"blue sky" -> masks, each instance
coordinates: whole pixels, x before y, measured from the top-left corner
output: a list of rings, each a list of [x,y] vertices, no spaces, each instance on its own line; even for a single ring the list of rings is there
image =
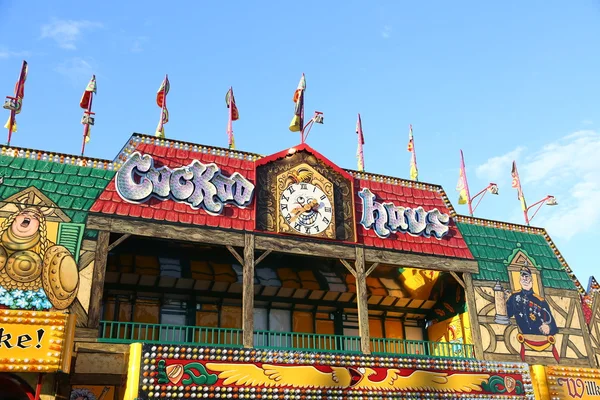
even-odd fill
[[[342,167],[356,168],[356,113],[361,112],[365,137],[365,164],[368,171],[407,178],[409,158],[406,148],[408,125],[413,124],[421,180],[443,185],[460,212],[467,213],[466,206],[457,206],[455,188],[458,175],[459,149],[464,149],[472,194],[494,180],[500,187],[500,196],[486,196],[475,216],[523,223],[515,190],[510,187],[510,163],[516,158],[529,204],[551,194],[557,196],[559,207],[544,207],[532,224],[545,226],[583,283],[598,268],[596,228],[600,222],[600,164],[595,161],[600,153],[600,54],[597,50],[600,33],[600,2],[596,0],[552,1],[453,2],[345,1],[268,2],[264,1],[186,2],[186,6],[175,6],[176,2],[140,1],[71,1],[30,3],[16,0],[0,0],[0,24],[4,33],[0,41],[0,96],[11,95],[23,57],[30,65],[19,132],[14,135],[12,145],[78,154],[81,144],[79,99],[92,73],[97,75],[98,93],[94,101],[96,121],[86,152],[90,157],[113,158],[133,131],[153,134],[160,114],[154,98],[165,73],[169,74],[171,89],[168,99],[171,120],[165,127],[169,138],[227,147],[225,93],[233,85],[241,119],[234,124],[237,148],[266,155],[299,143],[299,136],[287,130],[293,111],[292,94],[303,71],[307,76],[306,109],[325,113],[325,124],[314,128],[307,142]]]

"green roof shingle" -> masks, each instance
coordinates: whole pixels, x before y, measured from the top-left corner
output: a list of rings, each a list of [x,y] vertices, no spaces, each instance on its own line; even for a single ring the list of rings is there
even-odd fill
[[[513,253],[514,249],[522,249],[540,267],[542,282],[545,287],[576,290],[576,286],[546,240],[541,234],[522,232],[486,226],[473,225],[465,222],[458,222],[457,225],[474,257],[478,261],[479,273],[472,276],[476,280],[508,282],[509,278],[505,262]]]
[[[57,162],[21,158],[4,155],[0,155],[0,174],[3,178],[3,182],[0,186],[0,201],[1,201],[33,185],[52,201],[76,223],[85,223],[88,211],[96,199],[114,176],[115,171],[109,171],[97,168],[61,164]]]

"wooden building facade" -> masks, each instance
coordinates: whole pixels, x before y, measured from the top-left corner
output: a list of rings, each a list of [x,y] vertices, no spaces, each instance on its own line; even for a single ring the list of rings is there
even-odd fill
[[[538,398],[563,387],[548,383],[561,371],[547,366],[588,369],[592,375],[598,366],[599,300],[583,289],[544,230],[458,216],[441,186],[342,169],[304,143],[269,157],[134,134],[114,160],[94,160],[28,149],[3,148],[0,157],[0,238],[0,311],[33,318],[46,311],[61,332],[67,332],[56,351],[55,368],[26,368],[32,351],[46,347],[31,347],[23,358],[11,357],[11,348],[0,348],[0,367],[13,386],[27,388],[26,395],[95,400],[178,397],[303,399],[307,398],[444,398],[468,394],[472,398]],[[1,332],[21,333],[23,322],[17,318]]]

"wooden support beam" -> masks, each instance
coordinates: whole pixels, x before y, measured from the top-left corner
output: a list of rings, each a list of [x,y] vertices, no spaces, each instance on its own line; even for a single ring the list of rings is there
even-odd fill
[[[112,251],[113,249],[125,240],[131,236],[131,234],[124,234],[108,246],[108,252]]]
[[[244,261],[244,260],[235,249],[235,248],[229,245],[226,246],[226,247],[229,251],[236,259],[240,264],[241,265],[243,266],[245,262]]]
[[[371,354],[370,341],[369,319],[368,310],[368,300],[366,280],[365,266],[364,249],[361,247],[356,247],[356,259],[355,263],[356,277],[357,302],[359,330],[361,343],[361,350],[363,354]]]
[[[272,250],[266,250],[255,260],[254,265],[255,266],[259,264],[262,261],[270,254],[271,254]]]
[[[468,272],[475,273],[479,272],[477,261],[472,260],[431,255],[424,255],[413,253],[393,251],[382,249],[365,248],[364,252],[366,262],[378,262],[384,264],[389,264],[400,267],[417,268],[430,270],[445,271]]]
[[[86,229],[106,230],[110,232],[162,239],[167,239],[191,242],[197,242],[220,245],[227,244],[238,247],[244,246],[244,233],[218,229],[214,229],[203,227],[177,225],[161,222],[154,222],[126,219],[89,213]]]
[[[379,263],[378,262],[374,262],[367,271],[365,275],[368,277],[379,265]]]
[[[471,274],[466,272],[467,273],[463,273],[463,277],[465,285],[465,296],[467,303],[469,320],[471,328],[471,334],[476,358],[480,360],[484,360],[483,343],[480,328],[475,296],[476,295]]]
[[[254,257],[255,239],[253,234],[247,233],[244,236],[244,248],[243,271],[242,315],[243,345],[247,348],[253,347],[254,343],[254,323],[253,319],[254,303],[254,270],[255,262]]]
[[[286,237],[283,235],[273,235],[261,234],[255,236],[255,246],[256,250],[271,250],[280,253],[303,255],[309,255],[317,257],[332,258],[354,259],[355,255],[354,249],[352,245],[343,245],[332,243],[327,243],[291,237]]]
[[[100,318],[100,312],[102,301],[105,276],[108,252],[108,247],[110,236],[110,232],[101,230],[98,234],[94,262],[94,266],[90,296],[91,301],[89,305],[88,314],[87,327],[89,328],[98,329]]]
[[[464,281],[460,278],[456,272],[452,271],[448,272],[452,275],[457,282],[457,283],[463,287],[463,289],[467,289],[466,288]]]
[[[349,272],[356,278],[357,275],[355,270],[352,267],[346,260],[342,259],[338,260],[344,265]]]

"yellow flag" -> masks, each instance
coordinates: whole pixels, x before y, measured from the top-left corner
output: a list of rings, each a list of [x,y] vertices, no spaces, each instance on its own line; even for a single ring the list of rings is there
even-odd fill
[[[13,127],[12,132],[15,133],[17,132],[17,126],[16,117],[13,121]],[[4,126],[5,129],[9,129],[10,121],[10,114],[9,117],[5,125]]]
[[[410,179],[416,181],[418,181],[418,170],[416,162],[416,156],[413,149],[412,153],[410,167]]]
[[[459,193],[458,198],[458,204],[459,204],[463,205],[468,203],[468,197],[465,182],[464,174],[462,168],[459,171],[459,179],[457,184],[456,189]]]

